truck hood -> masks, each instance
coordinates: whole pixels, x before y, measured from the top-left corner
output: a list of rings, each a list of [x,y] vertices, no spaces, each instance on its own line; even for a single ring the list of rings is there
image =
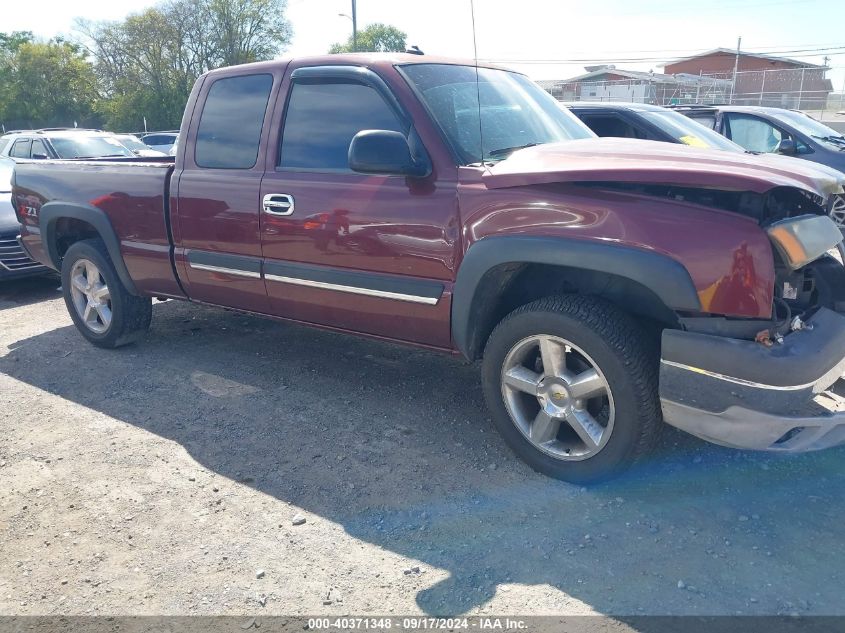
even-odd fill
[[[843,192],[844,174],[799,159],[785,160],[781,157],[772,157],[696,148],[683,145],[631,139],[605,138],[589,138],[541,145],[517,151],[491,167],[482,178],[490,189],[561,182],[599,182],[603,181],[669,185],[764,193],[776,187],[795,187],[825,198],[832,194]]]

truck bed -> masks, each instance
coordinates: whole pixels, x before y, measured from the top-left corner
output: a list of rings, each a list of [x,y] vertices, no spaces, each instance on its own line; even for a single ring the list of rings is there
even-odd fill
[[[173,296],[183,296],[171,262],[171,237],[169,219],[170,180],[174,166],[173,157],[159,159],[137,158],[72,161],[26,161],[17,163],[14,173],[16,191],[15,206],[22,224],[21,236],[23,244],[36,260],[58,270],[61,265],[62,245],[54,243],[55,222],[50,219],[60,207],[72,206],[85,209],[92,219],[103,218],[115,229],[111,233],[120,237],[117,245],[135,289],[140,293]]]

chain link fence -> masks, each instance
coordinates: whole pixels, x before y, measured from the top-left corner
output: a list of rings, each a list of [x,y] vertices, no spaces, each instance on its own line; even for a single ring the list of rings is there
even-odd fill
[[[664,106],[678,104],[727,104],[769,106],[804,110],[822,120],[845,122],[845,84],[836,91],[828,75],[838,76],[845,67],[825,69],[818,68],[776,69],[738,72],[734,81],[733,73],[664,75],[656,74],[643,78],[609,81],[543,82],[547,90],[560,101],[623,101],[655,104]]]

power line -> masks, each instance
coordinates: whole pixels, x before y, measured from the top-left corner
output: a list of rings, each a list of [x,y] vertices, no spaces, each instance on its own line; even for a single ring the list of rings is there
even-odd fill
[[[688,55],[670,55],[643,57],[604,57],[556,59],[484,59],[485,62],[498,63],[543,64],[579,64],[586,63],[590,64],[607,63],[653,63],[662,62],[672,59],[682,59],[700,54],[692,52]],[[764,55],[777,56],[788,54],[795,58],[816,57],[824,55],[833,56],[845,54],[845,46],[841,47],[821,49],[809,49],[789,51],[779,51],[753,52],[754,55]],[[745,49],[744,53],[752,53]]]
[[[742,51],[749,52],[753,52],[757,54],[765,54],[767,50],[773,54],[780,54],[796,50],[819,50],[821,51],[833,48],[845,48],[845,44],[837,43],[822,44],[818,43],[804,44],[789,44],[765,46],[748,47],[744,47]],[[623,49],[621,50],[607,50],[607,54],[622,54],[653,53],[687,55],[697,54],[704,51],[700,49]],[[591,51],[572,51],[571,54],[577,54],[588,53]]]

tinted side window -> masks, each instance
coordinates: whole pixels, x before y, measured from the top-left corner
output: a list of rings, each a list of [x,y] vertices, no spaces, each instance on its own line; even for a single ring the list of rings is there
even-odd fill
[[[43,141],[39,139],[32,140],[31,152],[32,156],[39,155],[45,156],[49,157],[49,154]]]
[[[642,139],[646,136],[642,134],[631,124],[617,115],[605,114],[594,115],[586,114],[580,117],[585,124],[595,133],[601,137],[639,138]]]
[[[162,134],[158,135],[150,135],[146,136],[143,140],[145,144],[152,145],[165,145],[174,143],[177,138],[178,134]]]
[[[298,83],[293,86],[286,112],[281,146],[280,167],[287,168],[325,170],[348,170],[348,150],[352,139],[359,131],[371,129],[389,130],[404,132],[394,112],[375,89],[361,84],[351,83]]]
[[[200,120],[195,149],[195,161],[198,166],[211,168],[244,169],[252,168],[256,163],[263,122],[273,81],[270,74],[261,74],[218,79],[209,90]]]
[[[23,139],[15,142],[10,153],[10,156],[21,158],[30,158],[30,151],[31,141],[27,139]]]

